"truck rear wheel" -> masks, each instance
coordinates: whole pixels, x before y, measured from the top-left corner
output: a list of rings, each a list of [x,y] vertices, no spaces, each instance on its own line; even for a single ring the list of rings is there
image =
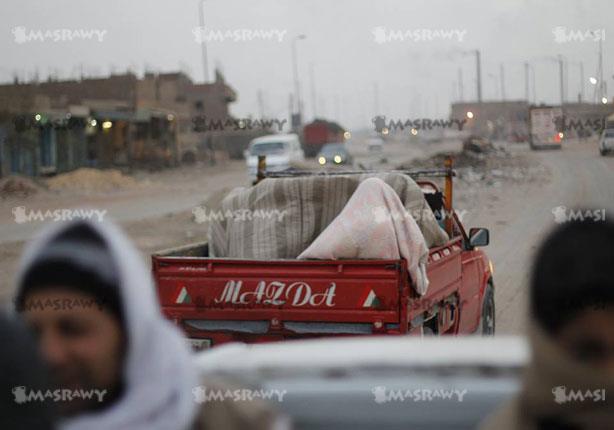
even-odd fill
[[[493,336],[495,333],[495,311],[494,288],[491,282],[489,280],[484,296],[480,320],[476,334],[483,336]]]

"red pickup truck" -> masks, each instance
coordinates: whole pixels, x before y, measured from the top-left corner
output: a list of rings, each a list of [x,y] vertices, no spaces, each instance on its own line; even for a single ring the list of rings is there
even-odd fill
[[[198,243],[156,253],[152,257],[153,272],[163,312],[172,321],[183,329],[197,349],[234,341],[252,343],[311,337],[359,335],[432,335],[477,333],[491,335],[495,330],[494,286],[491,262],[479,247],[489,244],[488,230],[479,228],[466,231],[455,213],[445,221],[450,239],[445,245],[430,249],[427,272],[430,283],[427,293],[420,298],[412,287],[405,260],[278,260],[270,261],[209,258],[207,242]],[[431,181],[418,181],[431,207],[437,210],[437,195],[448,213],[453,213],[451,206],[453,170],[449,169],[437,171],[446,178],[445,194]]]

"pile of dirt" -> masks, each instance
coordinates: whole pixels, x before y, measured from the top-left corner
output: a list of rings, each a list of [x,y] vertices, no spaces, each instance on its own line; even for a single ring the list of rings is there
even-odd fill
[[[74,171],[58,175],[47,180],[47,184],[50,189],[56,191],[68,190],[73,191],[80,191],[88,193],[93,192],[103,192],[133,188],[138,186],[140,183],[130,176],[122,174],[119,170],[112,169],[104,170],[89,168],[81,168]]]
[[[36,194],[45,190],[41,186],[31,179],[23,176],[10,176],[0,180],[0,198],[4,199],[13,197],[22,198]]]
[[[397,167],[402,170],[443,168],[445,160],[448,156],[452,157],[454,169],[457,173],[457,178],[461,181],[469,184],[482,183],[488,186],[498,187],[503,182],[521,183],[546,181],[549,173],[546,167],[539,164],[534,160],[521,153],[511,153],[503,147],[496,147],[492,146],[483,148],[477,152],[473,145],[463,145],[463,150],[455,153],[438,153],[431,157],[423,159],[418,159]]]

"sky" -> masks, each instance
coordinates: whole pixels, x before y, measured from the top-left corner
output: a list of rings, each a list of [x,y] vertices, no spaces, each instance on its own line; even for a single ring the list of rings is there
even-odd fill
[[[558,54],[566,60],[565,86],[566,100],[576,100],[581,86],[580,63],[584,70],[585,97],[593,100],[594,88],[588,77],[597,76],[599,38],[603,38],[604,82],[609,87],[608,98],[614,96],[614,61],[611,50],[614,37],[614,3],[610,0],[312,0],[205,0],[204,5],[204,28],[199,23],[199,0],[113,0],[102,2],[75,0],[2,0],[0,7],[0,81],[8,82],[16,75],[21,79],[46,78],[51,74],[61,79],[80,75],[99,76],[131,70],[141,76],[145,70],[158,72],[185,71],[195,82],[203,82],[202,40],[217,34],[217,38],[206,42],[210,77],[216,67],[222,70],[228,84],[236,90],[239,98],[230,108],[236,117],[267,117],[284,118],[288,116],[290,95],[294,90],[292,45],[296,46],[297,72],[305,119],[320,117],[337,120],[349,128],[368,127],[373,116],[380,113],[390,118],[443,118],[449,115],[450,103],[460,99],[459,75],[464,101],[476,100],[476,49],[481,53],[483,100],[500,100],[502,96],[500,73],[503,68],[505,99],[525,99],[525,62],[531,63],[529,98],[537,102],[560,103]],[[42,40],[28,38],[37,32],[43,35]],[[55,36],[66,28],[72,35]]]

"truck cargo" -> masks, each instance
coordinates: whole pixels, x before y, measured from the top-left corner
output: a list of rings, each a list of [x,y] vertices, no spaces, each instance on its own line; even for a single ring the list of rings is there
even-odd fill
[[[155,253],[152,257],[152,268],[163,313],[182,329],[197,347],[204,348],[235,341],[253,343],[326,336],[371,335],[436,335],[477,333],[489,335],[495,333],[493,265],[479,247],[489,244],[488,230],[479,228],[467,232],[451,206],[453,170],[441,169],[435,171],[405,172],[413,177],[426,176],[444,176],[446,184],[445,194],[430,180],[417,181],[433,211],[454,214],[443,220],[450,239],[442,245],[430,248],[426,272],[430,283],[427,293],[421,297],[413,288],[406,260],[313,260],[279,259],[265,260],[210,257],[210,243],[201,242]]]

